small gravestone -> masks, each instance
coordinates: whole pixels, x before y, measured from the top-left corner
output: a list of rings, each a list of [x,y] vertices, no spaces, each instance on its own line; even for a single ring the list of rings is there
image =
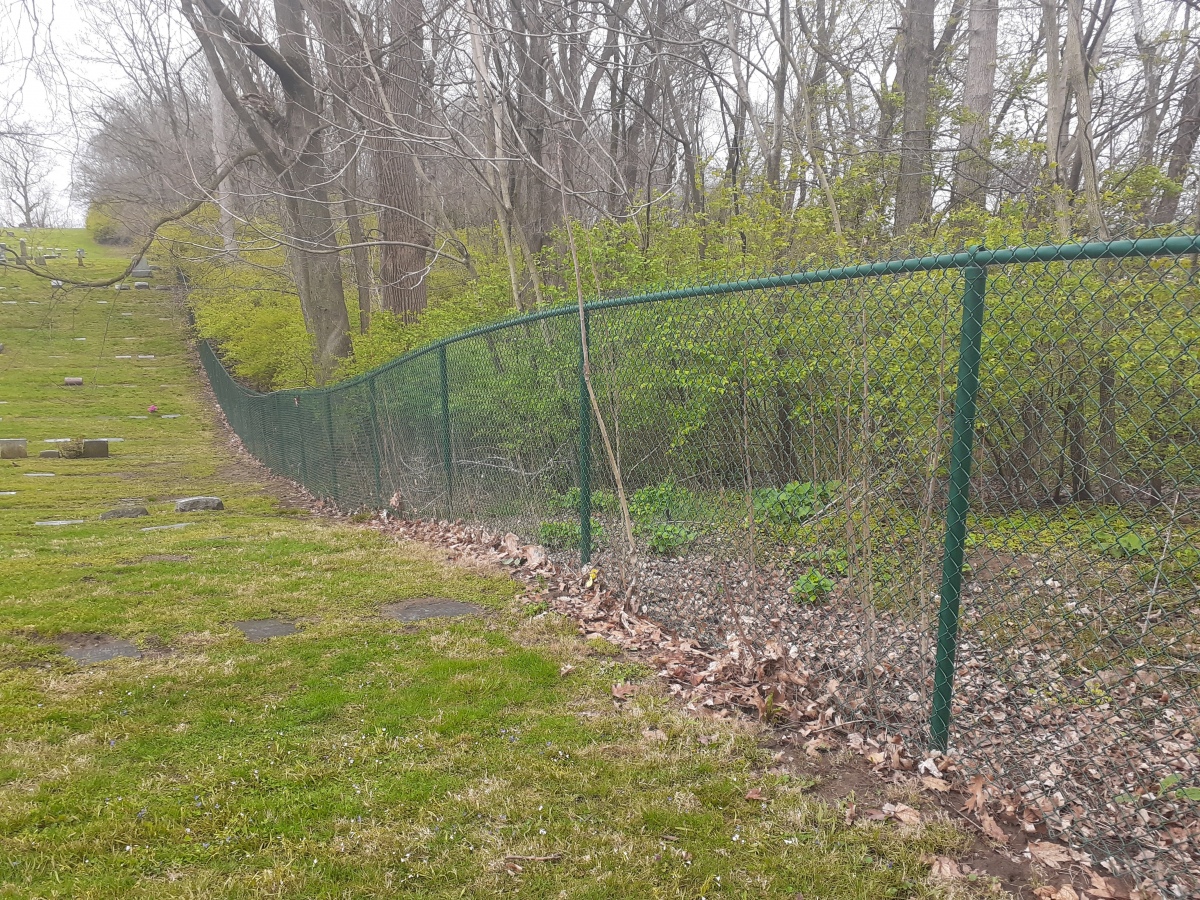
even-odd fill
[[[137,290],[146,290],[150,289],[149,283],[144,281],[135,281],[133,287]]]
[[[82,457],[90,459],[109,458],[109,447],[107,441],[98,439],[84,439],[82,449]]]
[[[79,267],[83,267],[84,265],[85,252],[82,248],[76,249],[76,254],[77,262]]]
[[[12,459],[27,458],[28,454],[27,443],[27,439],[22,439],[12,438],[10,439],[0,439],[0,459]]]
[[[100,663],[119,658],[140,658],[141,654],[137,647],[127,640],[106,635],[94,634],[84,634],[60,638],[59,643],[65,654],[79,664],[83,665]]]
[[[170,291],[172,286],[168,285],[157,285],[153,288],[158,291]]]
[[[113,286],[113,290],[120,291],[131,290],[132,288],[128,285],[122,283],[118,283]]]
[[[46,257],[43,255],[37,255],[34,259],[34,264],[38,266],[46,266]]]
[[[432,618],[455,617],[484,614],[487,610],[476,605],[446,598],[436,598],[432,597],[383,605],[380,612],[383,616],[401,621],[415,621]]]
[[[83,386],[83,377],[68,377],[70,376],[64,378],[64,386]]]
[[[5,346],[1,341],[0,344],[0,354],[4,353]]]
[[[19,258],[23,263],[27,258],[28,250],[27,245],[27,241],[23,238],[19,240]]]
[[[102,520],[109,520],[121,518],[135,518],[149,515],[148,511],[145,507],[139,506],[126,506],[104,512],[98,517]]]
[[[73,340],[80,341],[86,341],[86,337],[78,337]]]
[[[55,477],[55,473],[28,472],[29,473],[25,473],[26,477]]]
[[[176,530],[184,528],[195,523],[177,523],[168,525],[145,527],[140,530],[146,532],[151,532],[167,530]]]
[[[46,520],[33,522],[37,526],[64,526],[78,524],[83,524],[85,520]]]
[[[129,275],[136,279],[153,277],[153,272],[146,263],[144,257],[138,257],[132,270]]]
[[[59,450],[55,449],[40,450],[39,458],[60,458],[61,454]]]
[[[183,498],[176,502],[175,511],[180,512],[216,510],[223,510],[224,506],[220,498],[207,496],[196,496],[198,497]]]
[[[63,287],[63,281],[55,279],[50,281],[50,286],[53,288],[59,288]]]
[[[290,635],[297,632],[297,628],[293,623],[279,619],[261,619],[234,622],[233,625],[241,631],[250,642],[261,642],[271,638]]]
[[[16,496],[17,492],[15,491],[0,491],[0,496]]]
[[[163,419],[176,419],[181,417],[180,414],[168,414],[160,417]]]

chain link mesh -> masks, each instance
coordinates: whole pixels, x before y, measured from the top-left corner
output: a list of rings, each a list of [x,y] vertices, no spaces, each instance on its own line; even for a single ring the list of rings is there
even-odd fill
[[[984,250],[673,290],[588,304],[586,331],[593,389],[631,511],[636,553],[623,546],[617,487],[582,381],[579,311],[559,307],[455,337],[328,389],[253,393],[234,382],[206,343],[200,354],[228,422],[260,461],[346,509],[390,507],[407,516],[469,519],[606,567],[637,557],[640,604],[668,625],[710,643],[782,641],[798,666],[858,687],[851,705],[861,719],[933,740],[946,725],[963,769],[986,776],[1014,803],[1013,820],[1061,837],[1113,872],[1172,897],[1200,893],[1200,664],[1197,626],[1200,568],[1200,330],[1195,273],[1200,238],[1179,235],[1138,241]],[[973,272],[986,308],[979,343],[963,330],[965,287]],[[954,478],[970,491],[961,531],[953,526]],[[938,719],[938,664],[955,684]]]

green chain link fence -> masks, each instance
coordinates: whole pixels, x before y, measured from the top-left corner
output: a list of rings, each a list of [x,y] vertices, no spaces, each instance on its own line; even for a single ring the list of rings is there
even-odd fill
[[[712,643],[782,641],[798,667],[837,680],[859,716],[956,752],[962,769],[988,776],[1032,829],[1048,829],[1115,873],[1169,896],[1200,896],[1200,636],[1196,628],[1200,590],[1200,237],[1177,235],[1136,240],[972,251],[674,289],[587,304],[585,328],[575,307],[549,309],[443,340],[329,389],[253,393],[235,383],[206,343],[200,354],[230,425],[260,461],[344,509],[389,507],[411,517],[461,518],[514,532],[585,564],[620,567],[634,557],[640,607],[675,630]],[[637,552],[625,547],[616,484],[583,381],[582,340],[589,342],[592,387],[630,507]]]

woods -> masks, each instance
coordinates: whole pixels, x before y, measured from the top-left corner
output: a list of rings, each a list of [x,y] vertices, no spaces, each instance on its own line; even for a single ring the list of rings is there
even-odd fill
[[[125,221],[144,222],[200,196],[218,213],[190,217],[186,256],[240,256],[286,275],[310,340],[313,379],[362,369],[351,359],[378,312],[375,345],[420,321],[427,307],[482,288],[491,272],[503,276],[506,310],[525,311],[551,301],[563,283],[563,210],[587,230],[605,222],[634,228],[637,253],[653,255],[666,229],[693,225],[706,233],[695,250],[697,267],[711,275],[793,266],[806,258],[968,243],[999,227],[1007,241],[1103,236],[1189,220],[1197,211],[1191,158],[1200,130],[1200,65],[1190,4],[1063,0],[1028,7],[992,0],[910,0],[894,5],[852,0],[755,3],[625,0],[612,3],[474,0],[433,6],[410,0],[254,0],[233,8],[218,0],[141,0],[118,7],[110,1],[86,13],[96,28],[125,38],[110,50],[138,87],[99,92],[87,111],[95,129],[80,173],[93,209],[119,209]],[[201,193],[219,164],[253,150],[218,191]],[[742,245],[740,261],[712,244]],[[457,327],[480,319],[460,314]]]

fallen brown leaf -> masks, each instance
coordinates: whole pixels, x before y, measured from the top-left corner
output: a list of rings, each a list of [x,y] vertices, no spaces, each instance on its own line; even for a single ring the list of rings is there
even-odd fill
[[[1008,840],[1008,835],[996,822],[994,818],[984,811],[979,814],[981,827],[987,836],[1000,843],[1007,844]]]
[[[758,801],[762,801],[766,799],[762,793],[761,788],[756,787],[749,790],[745,795],[745,800]]]
[[[1039,863],[1052,869],[1057,869],[1071,861],[1071,855],[1069,849],[1059,844],[1044,841],[1040,842],[1032,842],[1027,846],[1032,859]]]
[[[660,729],[653,727],[643,729],[642,735],[653,742],[664,742],[668,740],[667,734]]]
[[[957,879],[963,876],[959,868],[957,863],[945,856],[939,856],[933,858],[931,865],[931,870],[930,875],[935,880],[947,881]]]
[[[1079,900],[1079,894],[1069,885],[1064,885],[1059,887],[1047,886],[1041,886],[1035,889],[1034,895],[1045,900]]]
[[[941,793],[948,792],[951,787],[949,782],[939,777],[929,776],[924,776],[921,780],[924,787],[930,790]]]

